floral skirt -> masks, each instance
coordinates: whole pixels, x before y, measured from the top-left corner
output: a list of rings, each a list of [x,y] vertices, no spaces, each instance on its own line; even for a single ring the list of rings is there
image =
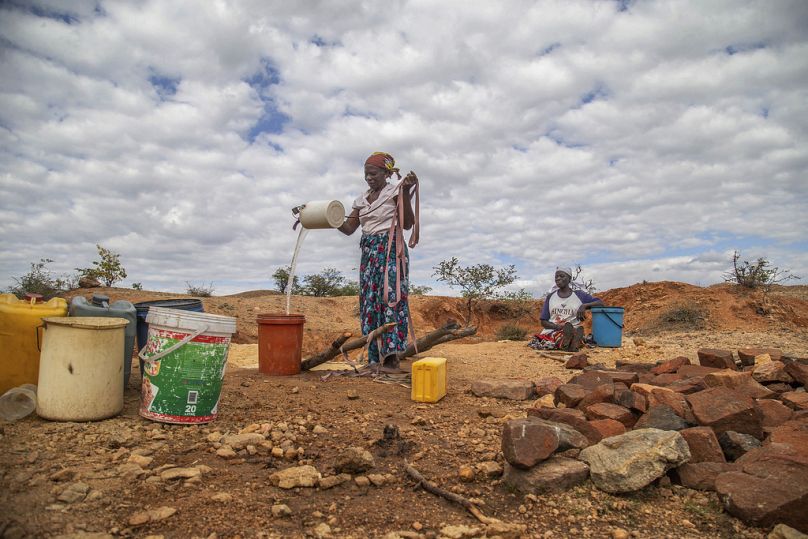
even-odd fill
[[[359,297],[361,328],[362,334],[366,335],[378,327],[390,322],[395,322],[396,326],[381,335],[381,352],[375,339],[368,347],[368,359],[370,363],[378,362],[380,357],[406,349],[407,343],[409,314],[408,303],[408,280],[406,274],[401,277],[401,301],[394,307],[389,307],[386,300],[395,301],[396,285],[396,269],[395,238],[391,247],[388,273],[389,293],[388,298],[384,298],[384,274],[387,246],[388,232],[380,234],[363,234],[360,243],[361,252],[360,275],[360,290]],[[409,265],[408,251],[405,244],[404,250],[406,256],[405,267]]]

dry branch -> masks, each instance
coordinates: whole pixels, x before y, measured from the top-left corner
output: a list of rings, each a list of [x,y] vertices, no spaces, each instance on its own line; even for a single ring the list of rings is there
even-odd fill
[[[330,348],[321,353],[308,358],[301,363],[301,370],[308,370],[313,367],[326,362],[335,357],[340,353],[340,349],[344,344],[353,334],[349,332],[345,332],[341,336],[331,343]]]
[[[342,352],[346,352],[364,347],[367,343],[369,339],[374,339],[383,332],[388,330],[396,325],[393,321],[375,329],[367,335],[357,338],[335,347],[333,346],[339,339],[333,343],[327,350],[303,360],[301,364],[301,370],[307,370],[326,362],[332,359]]]
[[[411,465],[405,461],[405,469],[408,475],[414,479],[419,485],[432,494],[442,497],[463,507],[477,519],[486,525],[499,522],[498,519],[487,517],[469,500],[461,496],[445,490],[439,487],[435,484],[425,479],[421,473]]]

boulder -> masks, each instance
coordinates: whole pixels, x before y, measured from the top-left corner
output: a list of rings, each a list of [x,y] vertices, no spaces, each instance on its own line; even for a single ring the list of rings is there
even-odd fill
[[[556,403],[564,404],[565,407],[570,408],[576,407],[581,400],[586,396],[587,390],[582,386],[575,384],[568,383],[560,386],[556,389],[555,396]]]
[[[748,434],[744,434],[731,431],[728,431],[721,434],[718,438],[721,448],[728,461],[732,461],[736,460],[752,449],[760,447],[761,443],[758,439]]]
[[[808,410],[808,392],[804,391],[792,391],[780,394],[780,398],[784,404],[796,411],[804,410]]]
[[[588,465],[578,460],[558,456],[554,456],[527,470],[523,470],[510,465],[506,461],[502,482],[510,488],[524,494],[540,494],[550,492],[558,492],[566,490],[584,482],[589,474]]]
[[[375,465],[375,461],[371,453],[361,447],[348,447],[339,455],[334,466],[335,470],[339,473],[343,473],[354,474],[366,472]]]
[[[613,398],[615,403],[634,411],[644,413],[648,407],[647,399],[642,395],[629,389],[630,390],[616,390]]]
[[[630,410],[620,405],[603,402],[587,406],[584,411],[588,420],[609,419],[614,420],[619,422],[629,429],[633,427],[637,420]]]
[[[793,410],[778,400],[770,399],[763,399],[755,401],[755,407],[761,418],[762,425],[764,429],[772,427],[776,427],[788,421],[793,415]]]
[[[529,417],[538,417],[552,422],[561,423],[568,425],[582,434],[586,437],[589,444],[594,444],[598,442],[602,439],[602,434],[586,420],[584,413],[579,410],[563,408],[564,409],[536,408],[532,408],[527,411]]]
[[[631,362],[623,360],[616,360],[616,370],[626,372],[633,372],[638,374],[643,373],[648,373],[656,365],[648,363],[641,363]]]
[[[655,375],[653,379],[650,382],[651,384],[659,386],[664,387],[681,380],[685,378],[685,376],[677,373],[665,373],[663,374]]]
[[[589,465],[592,481],[598,489],[611,493],[632,492],[644,487],[665,474],[670,469],[685,463],[691,456],[686,442],[678,432],[653,429],[640,429],[606,439],[581,451],[579,458]]]
[[[704,348],[698,350],[697,353],[700,365],[710,367],[721,369],[729,369],[738,370],[731,351],[727,350]]]
[[[767,536],[767,539],[808,539],[808,534],[805,534],[791,527],[784,524],[777,524]]]
[[[489,397],[513,400],[526,400],[532,397],[534,392],[534,387],[532,382],[528,380],[501,380],[485,379],[472,382],[471,389],[472,393],[478,397]]]
[[[729,431],[733,431],[752,435],[759,439],[763,437],[761,418],[757,413],[752,399],[742,394],[724,387],[714,387],[685,396],[699,425],[712,427],[717,434]]]
[[[697,463],[686,463],[676,469],[675,474],[675,478],[678,483],[688,488],[707,491],[715,491],[715,480],[721,474],[726,472],[739,470],[741,466],[735,463],[717,462],[701,462]]]
[[[591,426],[598,430],[602,438],[606,438],[626,433],[626,428],[624,424],[618,421],[611,419],[597,419],[597,420],[588,421]]]
[[[803,386],[808,386],[808,365],[796,361],[792,361],[785,364],[785,370],[797,383]]]
[[[656,405],[664,405],[668,406],[678,415],[686,421],[692,423],[696,422],[685,395],[674,391],[668,388],[654,388],[651,393],[648,399],[649,409]]]
[[[685,394],[689,394],[706,389],[703,379],[700,375],[696,377],[690,377],[678,380],[667,385],[666,388],[678,393]]]
[[[584,410],[591,405],[598,403],[609,403],[613,402],[615,390],[615,384],[609,382],[597,386],[586,394],[582,400],[578,403],[576,407],[582,410]]]
[[[305,465],[285,469],[270,475],[270,483],[283,489],[290,489],[300,487],[316,487],[322,475],[312,465]]]
[[[688,444],[691,454],[690,464],[705,462],[727,462],[717,437],[714,432],[710,427],[693,427],[685,429],[679,431]]]
[[[535,392],[538,397],[541,397],[549,394],[553,395],[558,387],[564,384],[562,380],[554,376],[540,378],[540,379],[535,382]]]
[[[717,368],[713,367],[709,367],[701,365],[694,365],[683,365],[677,372],[688,378],[691,377],[702,377],[711,372],[724,369],[722,367]]]
[[[582,369],[590,364],[588,362],[588,357],[586,353],[580,352],[572,355],[567,361],[564,368],[571,369]]]
[[[690,365],[690,360],[686,357],[680,356],[673,359],[661,362],[650,370],[651,373],[657,375],[669,373],[676,373],[684,365]]]
[[[785,364],[779,361],[772,361],[772,362],[756,365],[752,371],[752,376],[754,380],[760,383],[776,383],[774,382],[790,383],[794,381],[791,375],[785,370]]]
[[[649,408],[649,410],[638,419],[634,427],[638,429],[644,429],[648,428],[669,431],[678,431],[692,426],[676,413],[670,406],[663,404],[657,404]]]
[[[501,441],[501,450],[506,461],[516,468],[528,469],[551,456],[559,446],[559,440],[558,431],[537,418],[527,417],[508,421],[504,426]]]
[[[775,348],[744,348],[737,350],[737,353],[742,365],[747,366],[756,364],[755,358],[764,355],[768,355],[771,361],[780,361],[783,356],[782,350]]]
[[[804,454],[808,454],[808,418],[804,417],[799,419],[790,420],[771,430],[770,436],[768,442],[772,444],[778,444],[787,445]]]
[[[704,384],[708,387],[724,387],[741,392],[752,398],[765,398],[773,396],[773,392],[767,389],[751,377],[753,372],[741,372],[728,369],[711,373],[704,376]]]
[[[94,288],[101,287],[102,283],[97,278],[86,276],[84,276],[79,279],[78,284],[79,288]]]

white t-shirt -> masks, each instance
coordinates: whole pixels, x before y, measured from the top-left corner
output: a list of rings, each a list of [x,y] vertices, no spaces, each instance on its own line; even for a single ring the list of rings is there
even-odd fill
[[[559,325],[562,325],[568,322],[577,327],[581,325],[582,321],[577,318],[577,313],[578,309],[584,302],[580,296],[584,296],[588,303],[596,299],[582,291],[573,291],[568,298],[560,298],[557,291],[549,295],[545,301],[540,318]],[[541,334],[548,334],[556,330],[548,329],[544,329]]]
[[[396,212],[396,204],[395,197],[398,192],[398,185],[387,183],[382,189],[378,197],[372,204],[367,201],[367,197],[370,193],[370,189],[353,202],[352,208],[359,210],[359,220],[362,227],[363,234],[376,234],[387,232],[390,228]]]

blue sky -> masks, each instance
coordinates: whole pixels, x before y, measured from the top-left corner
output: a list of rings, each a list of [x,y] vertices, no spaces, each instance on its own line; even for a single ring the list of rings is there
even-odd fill
[[[521,286],[538,295],[550,287],[553,267],[580,263],[601,290],[645,281],[673,280],[705,285],[720,282],[736,248],[748,259],[766,255],[777,265],[808,277],[808,34],[808,3],[797,1],[626,2],[554,1],[480,3],[411,1],[372,2],[62,2],[50,1],[0,3],[0,287],[6,288],[40,258],[52,258],[51,270],[66,273],[90,263],[98,243],[119,253],[132,281],[154,290],[183,291],[186,283],[213,284],[218,294],[273,287],[271,273],[289,262],[296,237],[290,208],[309,200],[340,199],[346,206],[365,189],[361,169],[367,154],[380,149],[393,154],[403,171],[415,170],[421,179],[422,242],[412,253],[412,281],[448,292],[432,279],[432,267],[454,255],[464,264],[515,264]],[[308,234],[298,266],[303,274],[333,266],[355,280],[359,237],[319,230]]]

